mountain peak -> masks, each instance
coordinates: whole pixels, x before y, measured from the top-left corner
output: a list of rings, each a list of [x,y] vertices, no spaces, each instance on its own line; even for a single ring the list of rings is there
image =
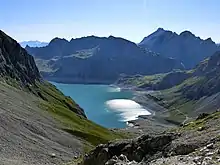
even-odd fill
[[[67,42],[69,41],[64,38],[54,37],[56,38],[54,38],[49,42],[52,43],[50,42],[63,41],[67,41]]]
[[[69,41],[63,38],[56,37],[50,41],[49,45],[57,43],[61,44],[59,43],[69,43]]]
[[[210,37],[205,40],[205,41],[209,43],[215,44],[215,43]]]
[[[159,27],[156,31],[165,31],[163,28]]]
[[[167,57],[171,57],[180,60],[186,67],[188,69],[192,68],[202,60],[213,54],[215,51],[219,49],[217,45],[213,42],[211,38],[204,40],[199,37],[195,36],[191,31],[186,30],[178,34],[174,32],[162,29],[163,28],[158,28],[155,32],[144,38],[139,45],[139,46],[157,53],[162,54],[160,55]]]
[[[182,32],[181,31],[180,36],[187,37],[196,37],[193,33],[187,30],[186,30]]]
[[[168,30],[164,30],[163,28],[158,28],[157,30],[148,36],[143,39],[139,44],[140,45],[144,45],[150,42],[154,42],[156,38],[160,38],[162,43],[164,39],[169,38],[176,34],[176,33],[173,32]]]

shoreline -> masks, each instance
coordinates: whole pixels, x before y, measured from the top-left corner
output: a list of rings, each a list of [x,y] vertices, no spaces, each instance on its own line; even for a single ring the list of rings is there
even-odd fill
[[[142,115],[138,116],[138,119],[129,121],[126,122],[127,128],[126,126],[127,130],[128,130],[133,132],[138,131],[138,133],[148,133],[157,134],[162,132],[170,128],[176,127],[177,126],[165,120],[160,116],[156,115],[158,113],[156,112],[166,111],[167,109],[161,106],[151,99],[146,96],[148,94],[154,91],[152,90],[140,89],[140,88],[132,86],[124,86],[120,84],[114,84],[115,87],[119,87],[122,90],[131,91],[133,94],[134,95],[132,99],[131,99],[139,104],[145,109],[151,113],[151,115]]]
[[[147,97],[146,94],[148,94],[154,91],[148,91],[132,86],[127,86],[120,84],[115,84],[117,83],[112,84],[108,84],[98,83],[100,84],[95,83],[91,84],[92,83],[80,83],[83,85],[106,85],[113,88],[120,88],[120,91],[128,91],[132,93],[132,98],[131,96],[130,100],[134,101],[144,108],[147,111],[151,113],[151,115],[139,115],[137,119],[124,122],[126,127],[122,128],[107,128],[110,130],[114,129],[119,130],[126,130],[126,131],[138,133],[143,132],[150,132],[152,133],[164,131],[167,127],[171,126],[166,122],[161,120],[159,116],[156,116],[156,112],[165,110],[164,108],[160,106],[155,102]],[[64,84],[69,84],[67,83],[63,83],[55,82],[53,83]],[[80,84],[78,83],[70,83],[73,84]]]

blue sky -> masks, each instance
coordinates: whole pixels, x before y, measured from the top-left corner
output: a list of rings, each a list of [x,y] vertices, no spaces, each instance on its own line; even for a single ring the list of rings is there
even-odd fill
[[[0,20],[0,28],[18,41],[29,40],[49,41],[55,37],[59,37],[68,39],[91,35],[104,36],[112,35],[125,38],[135,42],[139,42],[146,36],[160,27],[179,33],[184,30],[190,30],[196,35],[205,38],[211,37],[215,42],[220,42],[220,20],[219,16],[220,4],[220,0],[6,0],[1,1]]]

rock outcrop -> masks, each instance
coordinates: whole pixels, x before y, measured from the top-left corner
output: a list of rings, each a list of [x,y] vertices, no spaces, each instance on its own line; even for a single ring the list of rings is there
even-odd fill
[[[220,161],[220,157],[219,153],[220,149],[220,140],[219,136],[220,132],[219,127],[220,115],[219,111],[212,114],[203,117],[185,125],[180,128],[165,132],[159,135],[143,135],[136,139],[132,140],[127,140],[115,142],[111,142],[104,145],[100,145],[84,158],[83,165],[150,165],[160,165],[169,164],[173,165],[178,164],[186,165],[199,164],[210,164],[217,165]],[[205,129],[201,130],[199,128],[202,123],[204,128]]]
[[[149,160],[153,158],[155,154],[159,157],[165,154],[166,152],[166,146],[169,146],[172,141],[172,140],[176,138],[174,134],[167,134],[165,135],[161,135],[152,137],[148,135],[144,135],[136,139],[132,140],[127,140],[116,142],[112,142],[105,145],[99,145],[89,156],[85,158],[84,165],[90,165],[94,164],[99,165],[103,165],[110,159],[114,159],[115,155],[116,157],[120,157],[121,154],[125,155],[126,159],[131,160],[135,160],[133,161],[140,162],[144,157],[146,161],[148,158]],[[161,154],[156,152],[161,151]]]

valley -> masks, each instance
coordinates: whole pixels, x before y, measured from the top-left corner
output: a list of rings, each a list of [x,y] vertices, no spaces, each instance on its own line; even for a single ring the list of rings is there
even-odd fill
[[[219,164],[219,131],[220,83],[219,79],[220,69],[220,52],[217,45],[210,39],[204,40],[194,35],[189,31],[185,31],[179,34],[159,28],[156,32],[152,33],[139,44],[115,36],[103,37],[90,36],[68,40],[56,37],[49,43],[40,47],[33,47],[27,46],[23,48],[13,39],[2,31],[0,31],[0,115],[0,162],[4,165],[19,164],[30,165],[40,165],[44,164],[53,165],[67,164],[74,165],[122,165],[174,164],[181,163],[186,165],[197,164]],[[191,44],[197,57],[191,59],[192,53],[185,51],[185,57],[179,53],[182,49],[191,50]],[[164,50],[174,47],[178,50],[173,54]]]

